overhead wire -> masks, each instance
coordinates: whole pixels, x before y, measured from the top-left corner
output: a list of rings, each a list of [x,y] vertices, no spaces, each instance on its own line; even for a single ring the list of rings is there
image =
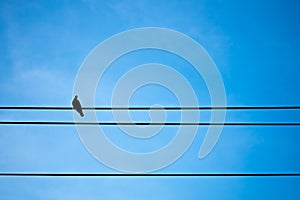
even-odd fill
[[[138,177],[138,176],[145,177],[179,177],[183,176],[185,177],[189,176],[200,177],[291,177],[299,177],[300,173],[112,173],[44,173],[36,172],[38,173],[15,172],[1,172],[0,177],[10,177],[14,176],[23,177],[113,177],[129,177],[133,176]],[[182,126],[180,125],[187,126],[277,126],[300,126],[300,123],[296,122],[295,123],[287,122],[282,123],[268,122],[258,123],[260,122],[226,122],[222,123],[212,122],[208,123],[204,122],[78,122],[56,121],[0,121],[0,125],[102,125],[106,126],[125,125],[149,125]],[[300,109],[300,106],[237,106],[215,107],[180,107],[173,107],[83,107],[82,110],[108,111],[112,110],[127,111],[164,110],[176,111],[179,110],[248,110],[296,110]],[[73,110],[73,107],[44,106],[0,106],[0,110],[27,110],[25,111],[44,110],[58,111],[65,110]]]
[[[0,176],[7,177],[15,176],[22,177],[292,177],[299,177],[300,173],[0,173]]]
[[[209,106],[201,107],[194,106],[188,107],[182,107],[176,106],[174,107],[82,107],[82,110],[295,110],[300,109],[300,106],[230,106],[222,107],[218,106],[210,107]],[[73,108],[71,107],[43,106],[0,106],[0,110],[73,110]]]
[[[124,125],[130,126],[131,125],[146,125],[159,126],[163,125],[168,126],[300,126],[300,123],[293,123],[289,122],[281,123],[265,122],[261,123],[255,122],[227,122],[223,123],[211,122],[210,123],[204,122],[79,122],[57,121],[0,121],[0,125],[101,125],[105,126]],[[180,107],[173,107],[83,107],[82,110],[108,111],[112,110],[127,111],[134,111],[157,110],[168,110],[172,111],[189,110],[253,110],[296,110],[300,109],[300,106],[235,106],[217,107],[219,106],[211,107],[194,107]],[[58,110],[56,111],[65,110],[73,110],[73,107],[41,106],[0,106],[0,110],[25,110],[29,111],[34,110]]]

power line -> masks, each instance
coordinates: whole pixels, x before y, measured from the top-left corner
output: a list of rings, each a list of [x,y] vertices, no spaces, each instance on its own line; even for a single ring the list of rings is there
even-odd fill
[[[300,106],[231,106],[221,107],[215,106],[217,107],[84,107],[81,109],[86,110],[104,110],[102,111],[109,110],[291,110],[300,109]],[[0,106],[0,110],[73,110],[73,108],[71,107],[59,107],[53,106],[55,107],[45,106]]]
[[[11,177],[11,176],[28,177],[287,177],[294,176],[299,177],[300,173],[123,173],[125,174],[119,173],[0,173],[0,176]]]
[[[0,125],[101,125],[106,126],[125,125],[129,126],[136,125],[147,125],[158,126],[162,125],[167,126],[300,126],[300,123],[260,123],[254,122],[256,123],[246,122],[234,122],[216,123],[212,122],[208,123],[202,122],[196,123],[198,122],[144,122],[66,122],[60,121],[62,122],[54,121],[2,121],[1,120]]]
[[[6,173],[0,173],[0,177],[10,177],[14,176],[23,177],[134,177],[205,177],[287,177],[294,176],[299,177],[300,173],[192,173],[162,173],[142,174],[132,173],[134,174],[104,173],[17,173],[13,173],[10,172]],[[288,122],[284,123],[265,122],[261,123],[253,122],[230,122],[222,123],[212,122],[208,123],[204,122],[142,122],[77,122],[55,121],[0,121],[0,125],[72,125],[101,125],[105,126],[124,125],[132,126],[133,125],[151,125],[156,126],[160,125],[169,126],[241,126],[300,126],[300,123],[292,123]],[[142,111],[143,110],[205,110],[295,110],[300,109],[300,106],[229,106],[225,107],[83,107],[82,110],[98,110],[102,111],[117,110],[123,111],[130,110]],[[0,106],[0,110],[73,110],[73,107],[60,107],[38,106]]]

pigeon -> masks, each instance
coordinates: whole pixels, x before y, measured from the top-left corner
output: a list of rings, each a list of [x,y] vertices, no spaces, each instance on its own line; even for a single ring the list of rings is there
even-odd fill
[[[73,100],[72,103],[73,109],[75,109],[80,115],[82,118],[84,115],[84,113],[83,113],[81,105],[78,99],[78,96],[76,95]]]

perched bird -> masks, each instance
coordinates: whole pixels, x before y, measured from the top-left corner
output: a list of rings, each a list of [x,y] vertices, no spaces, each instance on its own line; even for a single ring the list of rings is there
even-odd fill
[[[73,100],[72,103],[73,109],[75,109],[80,115],[82,118],[84,115],[84,113],[83,113],[81,105],[78,99],[78,96],[76,95]]]

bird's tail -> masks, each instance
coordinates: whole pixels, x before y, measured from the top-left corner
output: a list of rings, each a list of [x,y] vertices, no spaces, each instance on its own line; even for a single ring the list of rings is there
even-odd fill
[[[82,117],[84,117],[84,114],[81,110],[80,115]]]

